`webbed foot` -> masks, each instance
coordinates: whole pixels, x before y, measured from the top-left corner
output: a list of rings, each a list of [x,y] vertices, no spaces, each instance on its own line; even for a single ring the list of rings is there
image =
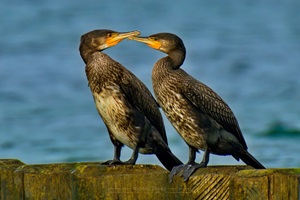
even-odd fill
[[[196,163],[192,165],[188,165],[184,170],[184,171],[182,175],[184,179],[185,183],[189,178],[197,169],[206,167],[206,164],[201,162],[200,164],[196,164]]]
[[[136,161],[136,159],[129,159],[128,161],[124,161],[123,164],[131,165],[135,165]]]
[[[128,161],[114,160],[109,160],[102,163],[100,164],[103,165],[133,165],[135,164],[135,160],[133,159],[129,159]]]
[[[100,164],[103,165],[121,165],[124,163],[122,161],[118,160],[110,160],[106,161]]]
[[[171,183],[173,181],[173,177],[181,171],[185,169],[185,167],[186,169],[188,165],[186,164],[182,164],[184,165],[180,165],[175,167],[174,166],[169,175],[169,182]]]

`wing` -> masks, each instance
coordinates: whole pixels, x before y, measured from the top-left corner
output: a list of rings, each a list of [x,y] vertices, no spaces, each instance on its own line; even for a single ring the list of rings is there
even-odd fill
[[[151,123],[158,131],[162,137],[164,141],[168,144],[163,119],[160,112],[158,108],[158,104],[151,93],[145,85],[133,74],[129,71],[125,73],[123,73],[123,74],[121,87],[126,95],[140,112],[144,114]]]
[[[241,143],[247,150],[247,146],[239,126],[238,122],[229,106],[223,101],[221,97],[217,95],[214,91],[204,84],[198,81],[190,76],[188,76],[186,81],[183,84],[182,91],[184,96],[192,103],[198,108],[200,109],[202,113],[211,117],[217,122],[224,127],[224,129],[233,134]]]

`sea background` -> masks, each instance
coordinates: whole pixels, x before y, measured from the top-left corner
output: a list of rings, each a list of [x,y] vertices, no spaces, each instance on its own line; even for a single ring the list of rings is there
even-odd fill
[[[85,75],[84,64],[79,54],[78,48],[81,35],[93,29],[112,29],[118,31],[140,30],[144,36],[160,32],[172,32],[181,37],[186,45],[187,56],[182,68],[217,92],[231,107],[238,120],[251,153],[268,168],[288,167],[293,168],[300,167],[300,51],[300,0],[270,0],[220,1],[216,0],[164,1],[157,0],[147,1],[127,0],[129,1],[65,0],[42,1],[32,0],[2,0],[0,4],[0,152],[0,158],[12,158],[19,159],[27,164],[40,163],[103,161],[113,158],[113,148],[106,129],[95,108]],[[125,40],[115,47],[104,51],[137,75],[152,91],[151,80],[151,70],[154,63],[165,54],[155,51],[140,43]],[[188,147],[164,117],[170,148],[185,163],[188,158]],[[244,164],[235,160],[230,156],[211,156],[209,165]],[[160,164],[155,155],[140,155],[137,163]],[[132,151],[126,146],[122,152],[122,160],[128,159]],[[198,163],[202,158],[203,152],[197,156]]]

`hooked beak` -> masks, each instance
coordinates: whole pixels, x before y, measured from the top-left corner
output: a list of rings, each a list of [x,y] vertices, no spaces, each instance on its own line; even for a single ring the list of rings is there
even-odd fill
[[[161,43],[157,40],[153,39],[155,38],[147,37],[139,37],[133,36],[135,37],[130,37],[127,39],[133,40],[147,44],[148,46],[154,49],[160,50],[158,49],[161,47]]]
[[[133,37],[141,34],[140,33],[139,31],[129,31],[131,32],[126,32],[114,33],[109,37],[107,38],[106,43],[107,47],[115,46],[116,45],[124,39],[129,37]]]

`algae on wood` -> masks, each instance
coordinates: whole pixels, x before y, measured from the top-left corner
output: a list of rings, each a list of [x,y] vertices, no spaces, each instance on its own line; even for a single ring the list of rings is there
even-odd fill
[[[191,176],[187,182],[184,182],[181,173],[175,176],[171,184],[168,178],[169,172],[161,167],[153,165],[123,165],[113,166],[101,165],[98,163],[69,163],[55,164],[33,165],[25,165],[21,161],[4,159],[0,161],[0,177],[1,183],[0,187],[1,199],[79,199],[165,199],[229,199],[233,200],[240,199],[270,199],[274,200],[279,199],[300,199],[300,169],[277,169],[255,170],[248,166],[211,166],[199,169]]]
[[[183,178],[179,176],[182,174],[180,172],[178,176],[174,176],[173,184],[179,191],[181,190],[184,199],[201,199],[205,200],[212,199],[223,199],[221,200],[229,199],[230,192],[229,187],[230,189],[230,184],[232,179],[238,171],[251,168],[252,167],[246,166],[209,166],[206,168],[200,168],[191,176],[187,182],[183,182]]]
[[[88,163],[62,163],[60,164],[46,164],[28,165],[24,165],[20,167],[16,170],[16,173],[23,174],[24,194],[25,199],[37,199],[41,200],[45,199],[72,199],[71,189],[70,187],[71,175],[72,171],[76,169],[77,166],[81,165],[85,165]]]
[[[15,159],[0,159],[0,178],[1,182],[0,187],[0,198],[1,200],[12,199],[23,199],[23,188],[22,181],[23,179],[22,175],[18,175],[14,173],[15,169],[22,165],[24,165],[25,164],[20,161]]]
[[[230,199],[253,199],[268,200],[270,199],[275,200],[284,199],[298,200],[300,197],[300,169],[268,169],[264,170],[245,170],[238,172],[236,177],[233,180],[231,186],[231,194]]]
[[[100,166],[81,166],[76,169],[73,174],[73,193],[76,198],[74,199],[175,199],[173,194],[177,194],[177,191],[173,191],[168,182],[168,173],[169,172],[158,166],[148,165],[130,165],[108,166],[98,165]]]

